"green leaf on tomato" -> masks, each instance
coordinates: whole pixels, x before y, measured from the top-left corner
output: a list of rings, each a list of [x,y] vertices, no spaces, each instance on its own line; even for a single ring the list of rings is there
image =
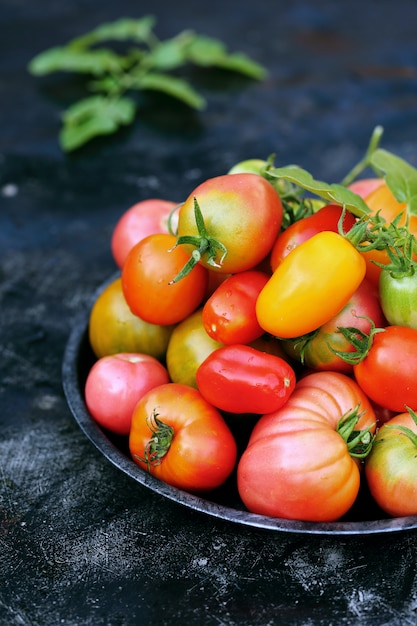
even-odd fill
[[[417,215],[417,169],[401,158],[383,149],[377,149],[371,156],[370,164],[379,176],[384,175],[387,184],[395,197],[398,201],[407,203],[409,213]]]
[[[322,181],[315,180],[309,172],[295,165],[291,165],[285,167],[268,169],[268,174],[272,177],[284,179],[320,197],[329,202],[333,202],[342,206],[358,217],[362,217],[368,214],[369,210],[363,199],[351,190],[340,184],[328,184]]]

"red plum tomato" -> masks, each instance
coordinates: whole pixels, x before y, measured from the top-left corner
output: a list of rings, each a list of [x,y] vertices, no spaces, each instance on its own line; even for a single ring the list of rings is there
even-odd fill
[[[169,377],[166,368],[155,358],[145,354],[124,353],[103,357],[96,361],[90,370],[86,380],[85,389],[85,397],[86,405],[93,418],[99,425],[108,430],[119,435],[129,435],[133,410],[142,396],[152,388],[169,382]]]
[[[168,220],[171,213],[178,204],[171,201],[156,198],[141,201],[135,204],[122,214],[115,226],[112,233],[111,240],[111,251],[116,264],[121,270],[128,253],[133,246],[150,234],[165,233],[169,234]],[[173,219],[173,225],[175,225],[175,219]]]
[[[233,435],[219,411],[205,400],[197,390],[186,385],[170,383],[154,389],[145,395],[135,407],[129,440],[129,447],[132,458],[141,467],[157,478],[172,486],[192,492],[205,492],[219,487],[228,478],[235,466],[237,455],[237,446]]]
[[[147,237],[136,244],[130,251],[127,257],[122,270],[122,288],[127,303],[132,312],[152,324],[169,325],[176,324],[184,319],[200,305],[205,295],[208,281],[208,270],[198,263],[189,274],[177,282],[172,282],[187,261],[189,256],[181,246],[176,246],[176,238],[168,234],[156,234]]]
[[[263,352],[246,345],[235,344],[220,348],[212,352],[198,368],[196,376],[198,388],[207,401],[222,410],[231,413],[263,413],[276,410],[286,402],[293,391],[295,384],[295,372],[287,361],[277,356]]]

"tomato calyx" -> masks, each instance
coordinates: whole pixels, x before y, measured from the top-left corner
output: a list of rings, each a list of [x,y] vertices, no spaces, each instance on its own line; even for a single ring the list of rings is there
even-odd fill
[[[227,248],[221,242],[210,235],[206,228],[201,210],[196,197],[194,197],[194,215],[198,231],[198,235],[194,236],[190,235],[179,236],[174,247],[183,244],[195,246],[190,258],[170,284],[177,282],[189,274],[195,266],[205,254],[207,258],[207,263],[211,266],[217,268],[221,267],[223,261],[227,254]],[[219,250],[221,255],[218,263],[215,259],[218,253]]]
[[[409,428],[405,426],[399,425],[394,425],[386,424],[384,429],[393,429],[398,430],[405,434],[410,440],[414,445],[417,449],[417,435]],[[408,412],[412,418],[415,424],[417,425],[417,415],[411,408],[407,406],[406,408]]]
[[[329,349],[337,356],[347,363],[352,365],[356,365],[364,360],[367,356],[372,346],[374,337],[377,333],[384,332],[386,328],[377,328],[372,319],[366,316],[357,316],[363,319],[368,320],[371,326],[369,333],[367,333],[353,326],[345,327],[338,327],[337,331],[341,333],[346,340],[353,346],[354,351],[350,352],[335,350],[329,343]]]
[[[393,241],[391,246],[387,246],[386,250],[391,262],[387,264],[383,264],[373,261],[385,271],[389,272],[392,277],[398,279],[414,275],[417,268],[417,263],[414,256],[417,248],[417,242],[415,237],[406,227],[398,228],[394,222],[389,228],[394,229],[397,235]]]
[[[355,430],[355,427],[363,413],[359,413],[359,404],[354,409],[344,414],[338,422],[336,430],[345,442],[347,446],[350,456],[361,459],[365,458],[371,450],[374,440],[374,436],[371,431],[375,424],[370,425],[368,428],[360,430]]]
[[[155,408],[149,417],[148,415],[147,421],[149,428],[152,433],[151,437],[146,444],[144,451],[144,457],[142,458],[136,455],[138,460],[146,464],[149,472],[152,466],[160,465],[164,456],[166,455],[171,445],[174,435],[174,429],[169,425],[158,419],[158,414]]]

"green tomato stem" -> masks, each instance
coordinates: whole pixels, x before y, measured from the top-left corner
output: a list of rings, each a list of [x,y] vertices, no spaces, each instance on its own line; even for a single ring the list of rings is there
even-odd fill
[[[206,263],[215,268],[220,268],[227,254],[227,248],[221,242],[210,235],[207,230],[205,225],[204,220],[197,198],[194,198],[194,214],[198,235],[193,236],[189,235],[183,235],[178,237],[176,242],[175,247],[182,244],[195,246],[196,249],[192,252],[191,257],[176,276],[169,284],[174,284],[189,274],[195,266],[205,255],[206,259]],[[221,257],[217,263],[216,259],[219,250]]]
[[[350,171],[344,178],[341,183],[344,186],[349,186],[366,168],[370,166],[372,155],[378,147],[382,137],[383,133],[383,127],[379,125],[375,127],[373,132],[366,152],[364,156]]]
[[[407,427],[400,425],[394,425],[386,424],[384,427],[387,429],[395,429],[400,431],[406,435],[414,445],[417,448],[417,435],[412,430]],[[405,407],[411,416],[415,424],[417,425],[417,414],[409,407]]]
[[[385,328],[376,328],[373,320],[365,316],[359,316],[360,318],[369,320],[372,328],[368,334],[361,330],[355,327],[338,327],[337,331],[341,333],[346,340],[353,346],[354,350],[349,352],[336,350],[329,343],[328,346],[331,351],[345,362],[354,366],[358,364],[366,358],[372,346],[375,334],[385,331]]]
[[[337,428],[338,433],[346,443],[350,456],[362,459],[366,457],[371,450],[374,440],[374,436],[371,432],[372,425],[365,429],[361,430],[355,430],[355,428],[362,414],[363,413],[359,413],[359,404],[353,410],[348,412],[342,416],[338,423]]]

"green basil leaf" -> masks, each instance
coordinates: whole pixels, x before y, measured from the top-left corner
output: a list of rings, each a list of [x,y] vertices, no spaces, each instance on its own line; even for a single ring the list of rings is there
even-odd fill
[[[343,206],[359,218],[369,213],[369,209],[363,199],[351,190],[340,184],[329,184],[314,179],[312,175],[307,171],[297,166],[290,165],[286,167],[268,169],[268,176],[284,179],[320,197],[328,202],[334,202]]]
[[[409,212],[417,216],[417,169],[401,158],[383,149],[377,149],[371,156],[370,164],[379,176],[384,175],[386,183],[398,201],[407,203]]]
[[[135,104],[131,99],[127,98],[110,99],[97,95],[79,101],[68,109],[63,116],[63,126],[60,136],[60,142],[63,149],[69,151],[76,149],[96,136],[110,134],[116,131],[120,126],[129,124],[133,121],[135,114]]]
[[[122,18],[112,22],[101,24],[91,31],[79,37],[73,39],[69,42],[68,46],[72,48],[85,48],[104,41],[131,41],[139,43],[148,43],[153,37],[152,31],[156,21],[153,16],[147,15],[140,19],[128,18]]]
[[[139,77],[130,86],[142,90],[153,90],[160,91],[177,99],[183,102],[189,106],[198,110],[204,109],[206,105],[205,99],[197,92],[193,89],[189,83],[179,78],[162,73],[149,72]]]
[[[73,50],[66,47],[55,47],[49,49],[33,58],[29,65],[29,71],[34,75],[39,76],[58,71],[75,72],[91,74],[98,76],[110,72],[117,72],[121,70],[124,64],[124,58],[120,56],[111,50],[102,48],[95,50]]]
[[[189,42],[189,35],[184,32],[179,36],[159,43],[148,52],[146,59],[146,63],[147,67],[155,68],[158,70],[172,70],[185,64],[187,60],[187,50]]]
[[[197,65],[207,67],[214,66],[239,72],[256,79],[261,79],[265,77],[267,73],[263,67],[250,59],[244,53],[237,53],[229,54],[225,45],[219,40],[205,36],[200,35],[195,37],[188,47],[188,57],[190,61]]]

